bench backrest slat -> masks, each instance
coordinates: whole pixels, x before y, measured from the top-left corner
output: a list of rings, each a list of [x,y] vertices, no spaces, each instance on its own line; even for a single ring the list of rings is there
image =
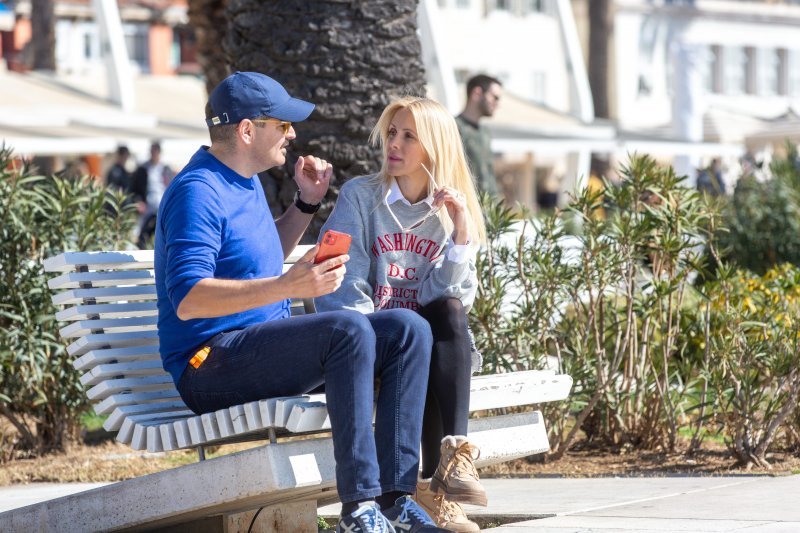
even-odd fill
[[[63,272],[85,268],[89,270],[130,270],[153,269],[154,255],[152,250],[132,250],[130,251],[108,251],[86,252],[66,252],[45,260],[44,265],[45,270],[49,272]]]
[[[180,399],[179,394],[175,388],[146,391],[124,392],[110,395],[100,402],[95,404],[95,410],[98,415],[107,415],[113,412],[116,407],[122,406],[148,403],[171,399]]]
[[[160,360],[158,345],[150,345],[101,349],[91,350],[73,361],[73,365],[76,369],[84,371],[92,370],[95,366],[105,364],[117,362],[155,359]]]
[[[48,287],[53,290],[58,290],[95,287],[111,287],[131,285],[146,285],[153,284],[155,279],[153,270],[134,270],[130,271],[120,270],[114,270],[110,271],[69,272],[48,280]]]
[[[64,322],[81,320],[100,319],[125,318],[147,316],[157,316],[157,305],[155,301],[146,301],[144,302],[138,302],[84,305],[76,305],[62,310],[56,313],[56,320]]]
[[[101,303],[111,303],[123,301],[139,301],[154,300],[157,298],[155,285],[139,285],[137,286],[107,287],[79,289],[70,289],[56,295],[52,298],[52,302],[56,305],[69,305],[80,304],[88,302]]]
[[[93,333],[79,338],[67,347],[67,351],[69,355],[77,357],[85,354],[92,350],[99,349],[104,349],[116,347],[122,348],[127,347],[151,345],[158,345],[158,334],[157,330],[145,330],[147,331],[119,333]]]

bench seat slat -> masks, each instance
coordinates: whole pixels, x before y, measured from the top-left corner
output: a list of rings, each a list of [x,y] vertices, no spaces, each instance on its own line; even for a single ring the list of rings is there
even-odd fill
[[[216,440],[220,438],[220,432],[217,420],[216,414],[212,412],[200,415],[204,435],[206,441],[212,440]]]
[[[249,432],[251,430],[247,424],[246,418],[243,405],[229,407],[230,416],[233,424],[234,434],[241,434]]]
[[[325,403],[320,401],[310,401],[303,403],[298,403],[293,406],[286,425],[288,431],[296,433],[327,430],[330,429],[330,421]]]
[[[133,415],[126,417],[122,425],[117,434],[116,440],[128,445],[133,437],[136,425],[142,423],[152,425],[168,421],[165,419],[180,419],[192,415],[191,411],[185,410],[152,414],[145,414]]]
[[[173,426],[176,442],[178,448],[186,448],[192,445],[187,419],[173,421],[172,427]]]
[[[265,422],[262,420],[259,402],[250,402],[243,405],[244,406],[245,415],[248,427],[256,429],[259,428],[270,428],[271,420]]]
[[[150,301],[148,302],[139,302],[89,305],[78,305],[66,308],[56,313],[56,319],[61,322],[81,320],[108,319],[153,316],[157,316],[158,313],[156,301]]]
[[[189,416],[193,413],[187,409],[181,410],[130,416],[126,418],[117,436],[117,440],[126,444],[137,450],[145,449],[146,445],[146,428],[149,426],[157,426],[162,423],[170,423],[176,420]],[[135,447],[133,440],[136,440]]]
[[[149,422],[137,423],[134,428],[132,440],[129,445],[136,450],[146,450],[149,452],[159,452],[163,451],[160,432],[160,425],[166,423],[171,423],[173,419],[167,418],[151,423]],[[176,413],[176,416],[181,417],[180,413]]]
[[[168,411],[173,411],[187,408],[182,400],[171,400],[173,401],[157,402],[144,404],[123,406],[117,407],[106,420],[103,426],[106,431],[116,431],[120,429],[125,419],[130,416],[142,414],[157,413]]]
[[[197,446],[206,442],[205,433],[203,428],[201,416],[195,415],[186,420],[189,430],[192,445]]]
[[[106,287],[130,285],[151,285],[155,283],[154,270],[134,270],[130,271],[122,270],[115,270],[113,271],[71,272],[65,273],[48,280],[48,287],[53,290],[58,290],[95,287]]]
[[[178,448],[176,435],[173,422],[172,424],[162,424],[157,427],[160,432],[160,438],[163,451],[170,451]],[[148,439],[148,449],[150,444]]]
[[[560,374],[556,374],[552,371],[522,371],[495,375],[477,376],[472,379],[470,390],[470,411],[535,404],[566,399],[572,384],[571,376]]]

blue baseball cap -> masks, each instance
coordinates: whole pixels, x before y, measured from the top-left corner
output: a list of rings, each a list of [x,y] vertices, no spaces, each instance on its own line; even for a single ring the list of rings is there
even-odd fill
[[[235,72],[222,81],[211,93],[209,100],[213,116],[205,121],[210,126],[236,124],[245,119],[268,117],[291,122],[299,122],[308,118],[316,105],[291,97],[282,85],[273,79],[263,74],[255,72]]]

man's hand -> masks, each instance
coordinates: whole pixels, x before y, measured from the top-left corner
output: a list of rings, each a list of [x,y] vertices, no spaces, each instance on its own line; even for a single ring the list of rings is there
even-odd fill
[[[294,178],[300,190],[300,199],[309,204],[319,204],[324,197],[328,189],[333,170],[332,165],[325,160],[310,155],[300,157],[295,164],[295,171]]]
[[[319,247],[318,244],[310,250],[285,273],[279,278],[286,286],[286,290],[291,298],[306,298],[322,296],[336,291],[341,284],[347,267],[335,268],[349,261],[349,255],[343,255],[332,258],[315,265],[313,261]]]

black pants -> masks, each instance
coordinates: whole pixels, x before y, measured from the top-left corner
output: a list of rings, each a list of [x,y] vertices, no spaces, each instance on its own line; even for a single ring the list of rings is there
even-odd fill
[[[440,458],[440,446],[442,438],[447,435],[466,435],[468,427],[471,369],[471,357],[466,312],[462,303],[458,299],[450,298],[435,301],[421,308],[419,312],[430,324],[434,340],[423,422],[421,443],[422,459],[422,476],[429,479],[436,469]]]

